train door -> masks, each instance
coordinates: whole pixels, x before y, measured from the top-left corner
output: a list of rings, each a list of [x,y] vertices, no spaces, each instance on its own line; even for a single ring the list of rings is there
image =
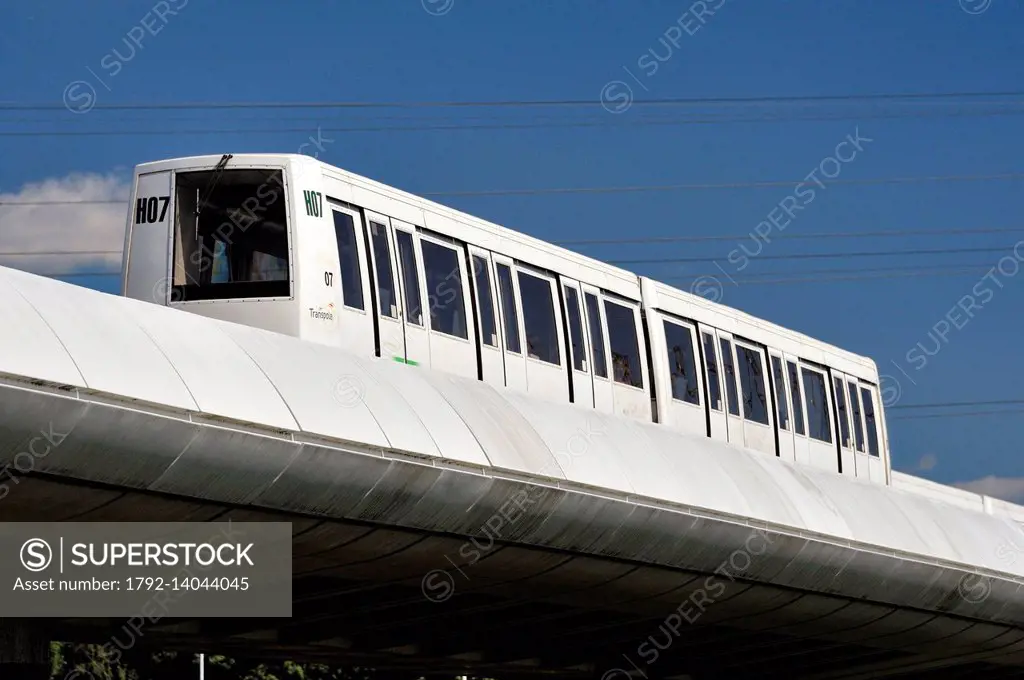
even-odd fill
[[[807,430],[807,413],[798,357],[783,353],[783,368],[785,372],[786,382],[789,390],[788,394],[792,413],[793,460],[802,464],[811,465],[810,441]]]
[[[775,421],[767,376],[768,358],[764,349],[749,342],[734,338],[733,343],[736,356],[736,370],[739,381],[744,443],[748,448],[775,456],[777,452],[775,430]]]
[[[771,374],[775,397],[776,408],[775,413],[778,426],[778,434],[779,456],[787,461],[795,461],[794,420],[791,407],[791,391],[785,366],[785,361],[781,353],[775,350],[768,350],[771,367]]]
[[[362,356],[374,356],[376,348],[373,321],[368,310],[370,297],[369,272],[361,217],[359,213],[330,201],[339,261],[339,284],[335,286],[336,296],[335,308],[339,321],[339,346]]]
[[[468,246],[469,250],[473,275],[474,302],[478,311],[479,335],[479,349],[481,356],[482,381],[492,385],[504,387],[506,385],[505,364],[502,353],[503,341],[502,327],[498,320],[498,308],[496,304],[495,277],[489,252],[475,246]]]
[[[518,301],[518,285],[514,274],[512,261],[508,258],[494,253],[493,258],[495,267],[500,317],[504,340],[503,356],[506,387],[526,392],[528,388],[526,359],[523,347],[522,321]]]
[[[807,432],[808,436],[808,456],[810,465],[836,473],[840,467],[831,415],[833,410],[826,369],[801,361],[799,368],[805,406]]]
[[[885,483],[884,467],[880,458],[878,431],[875,415],[877,403],[873,386],[862,384],[854,376],[845,376],[848,409],[851,422],[853,457],[855,461],[855,475],[859,478]]]
[[[876,386],[862,382],[858,384],[865,430],[865,444],[866,452],[862,454],[858,453],[857,469],[859,477],[862,464],[866,462],[868,471],[868,477],[871,481],[883,484],[887,483],[886,466],[882,449],[884,440],[880,419],[880,402]]]
[[[832,390],[835,407],[834,411],[836,418],[839,456],[843,474],[854,476],[861,476],[857,470],[857,461],[855,455],[855,427],[852,416],[854,409],[848,387],[850,377],[840,372],[832,370]],[[853,378],[854,392],[853,396],[856,396],[856,382]],[[861,438],[863,438],[863,428],[861,428]]]
[[[420,233],[419,240],[426,296],[426,321],[429,340],[430,366],[438,370],[474,379],[478,378],[476,330],[471,311],[468,281],[469,272],[467,266],[465,248],[458,244],[424,233]]]
[[[589,347],[593,363],[592,371],[594,408],[599,411],[607,413],[614,413],[614,400],[609,367],[608,341],[605,329],[606,325],[600,300],[600,293],[597,288],[581,283],[581,291],[583,295],[583,310],[590,343]]]
[[[652,311],[648,317],[654,378],[660,422],[684,432],[707,435],[707,420],[701,375],[699,371],[700,361],[696,331],[692,323],[660,313]]]
[[[371,279],[374,283],[379,345],[379,354],[383,359],[404,361],[406,357],[405,336],[403,327],[401,303],[395,275],[396,265],[389,218],[369,211],[365,211],[367,232],[369,245]]]
[[[594,383],[592,369],[592,362],[588,361],[589,334],[583,311],[583,299],[579,283],[573,280],[562,278],[562,293],[564,298],[565,324],[568,330],[570,355],[568,359],[572,381],[574,403],[591,408],[594,408]]]
[[[405,347],[405,361],[413,365],[430,365],[430,348],[423,302],[425,298],[420,273],[422,266],[417,245],[419,240],[419,236],[414,226],[392,218],[391,222],[395,248],[395,258],[397,262],[397,274],[401,296],[400,314],[403,324]]]
[[[709,410],[710,438],[721,441],[729,441],[725,399],[723,391],[722,372],[722,365],[717,336],[715,329],[701,328],[701,340],[705,369],[705,376],[707,383],[707,398]]]
[[[523,321],[524,340],[523,347],[526,356],[527,386],[528,392],[538,397],[562,403],[569,403],[569,376],[568,362],[564,356],[565,339],[556,281],[553,276],[516,264],[516,277],[520,296],[519,300]]]
[[[644,336],[641,323],[639,303],[625,299],[602,294],[603,310],[606,324],[609,353],[609,372],[612,379],[613,406],[616,413],[648,422],[653,421],[651,391],[652,387],[649,383],[646,346],[642,349],[641,340]]]
[[[725,400],[725,416],[728,441],[742,446],[745,444],[743,434],[743,422],[739,397],[738,382],[732,336],[729,333],[715,329],[719,353],[721,374],[724,386]]]

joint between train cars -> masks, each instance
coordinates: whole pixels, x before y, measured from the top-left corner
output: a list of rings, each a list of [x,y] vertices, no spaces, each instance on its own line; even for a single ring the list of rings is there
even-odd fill
[[[639,312],[641,324],[641,328],[647,361],[647,376],[650,389],[651,418],[653,423],[660,423],[658,404],[658,398],[656,386],[654,378],[654,368],[651,337],[646,310],[646,306],[643,301],[641,292],[641,298],[639,306]]]
[[[368,218],[364,208],[356,206],[363,228],[359,230],[362,234],[368,267],[368,273],[370,299],[369,316],[372,320],[374,336],[375,357],[382,357],[381,344],[380,322],[378,316],[379,311],[377,301],[375,270],[376,263],[373,258],[372,245],[370,241],[370,234]]]

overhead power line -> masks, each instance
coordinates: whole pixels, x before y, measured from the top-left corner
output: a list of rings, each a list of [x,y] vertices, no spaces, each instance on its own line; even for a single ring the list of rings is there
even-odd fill
[[[1018,233],[1024,231],[1024,226],[1019,227],[1010,227],[966,229],[940,229],[928,230],[902,229],[885,231],[835,232],[815,232],[799,234],[780,234],[771,236],[772,243],[778,240],[796,240],[854,238],[875,238],[919,236],[970,235],[993,233]],[[743,234],[721,235],[648,236],[604,239],[557,240],[551,242],[563,246],[617,245],[632,244],[657,244],[661,243],[719,241],[731,242],[752,238],[752,232]]]
[[[96,104],[92,110],[163,110],[262,109],[395,108],[479,108],[601,106],[601,102],[596,98],[580,99],[457,101],[354,102],[348,101],[318,102],[201,102]],[[970,99],[982,97],[1001,97],[1024,96],[1024,90],[982,91],[847,94],[833,95],[803,95],[736,97],[700,97],[662,98],[632,101],[632,105],[651,106],[782,104],[869,101],[908,101],[932,99]],[[66,107],[61,103],[28,103],[0,102],[0,110],[13,111],[33,111],[60,110]]]
[[[867,267],[812,269],[795,272],[790,269],[755,273],[745,276],[752,280],[758,278],[792,274],[796,273],[805,275],[828,274],[855,274],[875,272],[888,273],[899,273],[938,270],[950,270],[951,268],[990,267],[992,262],[984,263],[971,262],[973,263],[946,263],[938,265],[889,266],[883,267]],[[710,271],[702,274],[676,275],[661,277],[665,280],[687,280],[710,276],[722,276],[721,271],[716,272]]]
[[[847,281],[880,280],[903,278],[930,278],[967,275],[980,276],[985,275],[985,270],[975,268],[953,269],[941,271],[910,271],[861,275],[855,274],[832,276],[834,275],[787,278],[750,278],[732,279],[737,284],[768,285],[775,285],[805,283],[821,283]],[[721,273],[707,275],[712,277],[721,278]]]
[[[655,116],[646,113],[633,116],[610,116],[603,109],[589,113],[590,118],[573,118],[577,113],[547,115],[529,114],[527,118],[513,118],[502,112],[490,112],[484,115],[467,115],[463,113],[396,115],[382,115],[378,113],[360,117],[347,113],[340,117],[325,120],[324,115],[284,116],[271,112],[242,117],[233,113],[230,118],[231,122],[274,123],[290,122],[325,123],[349,123],[390,121],[425,124],[450,122],[464,124],[471,121],[495,123],[515,123],[532,124],[542,128],[548,123],[563,125],[578,123],[616,121],[620,126],[649,125],[723,124],[747,122],[789,122],[902,118],[980,117],[1023,114],[1024,100],[1009,101],[965,102],[910,102],[906,104],[955,107],[941,110],[918,111],[850,110],[824,114],[818,113],[807,115],[790,112],[763,113],[748,117],[724,117],[716,113],[707,118],[693,118],[694,114]],[[199,113],[187,117],[150,114],[132,117],[114,113],[113,119],[104,115],[99,120],[103,122],[126,123],[136,122],[145,123],[209,123],[220,119]],[[42,119],[38,115],[27,117],[11,117],[0,109],[0,124],[57,124],[82,125],[96,122],[96,118],[79,116],[67,117],[65,111],[53,111],[54,116]]]
[[[716,183],[687,183],[660,185],[642,185],[562,188],[508,189],[469,191],[409,192],[421,196],[473,196],[593,193],[620,193],[653,191],[727,189],[779,187],[791,187],[807,181],[806,179]],[[1024,178],[1024,173],[1009,173],[897,177],[852,179],[835,179],[821,178],[826,185],[844,184],[849,185],[895,184],[935,182],[1012,180]],[[56,201],[0,201],[0,206],[80,205],[93,204],[126,204],[126,200],[82,200]]]
[[[923,419],[946,418],[955,418],[1000,415],[1024,415],[1024,409],[1003,409],[1001,410],[985,410],[956,413],[930,414],[924,414],[902,415],[894,416],[889,420],[904,420]]]
[[[978,400],[954,402],[941,402],[895,405],[888,407],[888,410],[934,409],[941,408],[955,408],[985,406],[992,406],[1019,405],[1024,406],[1024,399],[1002,399],[1000,400]]]
[[[473,196],[604,193],[647,192],[685,190],[784,187],[789,187],[808,182],[806,178],[798,179],[719,183],[682,183],[678,184],[561,188],[531,189],[509,189],[435,192],[422,192],[421,196]],[[822,178],[822,183],[832,185],[841,184],[854,185],[916,183],[927,182],[999,180],[1018,179],[1024,178],[1024,173],[1000,173],[981,175],[914,176],[881,178],[845,179],[834,179]]]
[[[786,254],[778,255],[762,255],[750,259],[755,259],[759,261],[772,260],[786,260],[848,258],[896,256],[908,255],[913,256],[970,253],[981,253],[1008,252],[1008,247],[986,247],[984,248],[959,248],[876,251]],[[632,264],[653,264],[699,262],[706,262],[722,259],[719,257],[671,257],[667,258],[644,258],[617,260],[607,260],[608,263],[617,265]]]
[[[542,129],[549,128],[587,128],[600,127],[625,128],[657,126],[714,125],[746,123],[819,122],[842,120],[947,118],[954,117],[992,117],[1024,115],[1024,110],[997,110],[991,111],[880,113],[855,113],[821,116],[783,116],[777,115],[740,118],[734,117],[721,117],[660,120],[606,116],[603,120],[585,121],[530,122],[515,122],[468,124],[461,122],[407,125],[378,125],[317,128],[322,133],[355,133]],[[146,130],[119,129],[99,130],[18,130],[0,131],[0,136],[11,137],[63,136],[68,137],[208,135],[255,134],[309,134],[309,128],[248,128],[235,126],[230,128],[210,129],[180,129],[166,128]],[[40,123],[72,123],[70,119],[30,121]],[[0,124],[15,122],[0,118]],[[110,122],[121,123],[118,119]]]

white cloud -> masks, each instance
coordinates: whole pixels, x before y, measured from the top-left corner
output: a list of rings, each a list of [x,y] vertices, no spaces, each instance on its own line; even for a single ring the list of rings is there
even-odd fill
[[[921,456],[918,463],[918,470],[925,471],[931,470],[935,468],[938,462],[937,455],[930,453]]]
[[[1012,502],[1024,502],[1024,477],[999,477],[990,475],[973,481],[955,483],[953,486],[973,492],[990,496]]]
[[[130,183],[117,175],[83,174],[75,173],[65,177],[49,179],[24,185],[18,192],[0,193],[0,203],[44,203],[44,205],[0,206],[0,265],[41,273],[84,271],[116,271],[120,269]],[[73,251],[80,254],[64,256],[8,256],[4,252]],[[68,201],[118,201],[114,203],[99,203],[79,205],[55,205],[51,203]],[[113,251],[103,255],[86,255],[84,251]]]

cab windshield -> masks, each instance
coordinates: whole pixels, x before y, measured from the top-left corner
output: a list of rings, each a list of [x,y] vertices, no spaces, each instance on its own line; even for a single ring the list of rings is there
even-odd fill
[[[176,173],[173,287],[172,300],[177,301],[285,297],[290,296],[289,257],[286,199],[282,170],[225,169]]]

